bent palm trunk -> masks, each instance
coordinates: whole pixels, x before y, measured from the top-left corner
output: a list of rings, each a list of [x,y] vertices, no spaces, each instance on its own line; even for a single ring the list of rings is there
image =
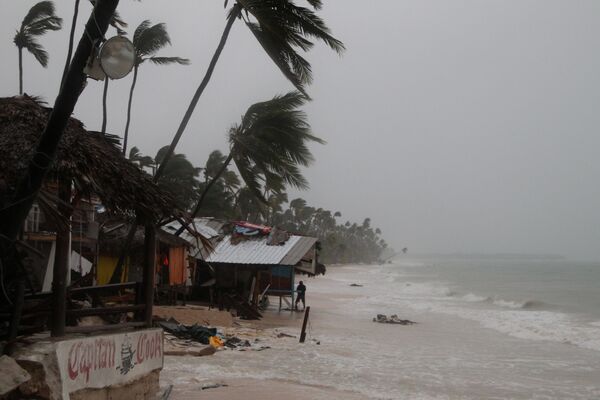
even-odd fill
[[[108,76],[106,76],[105,79],[103,93],[103,101],[102,99],[103,107],[103,116],[101,132],[104,134],[106,133],[107,115],[107,95],[109,80]]]
[[[64,83],[68,70],[72,55],[73,46],[74,40],[74,36],[77,22],[78,12],[80,0],[75,0],[74,11],[71,29],[70,31],[68,51],[62,78],[61,79],[61,88]]]
[[[225,28],[219,43],[210,63],[206,73],[195,93],[175,135],[166,154],[165,155],[155,175],[155,181],[158,180],[164,171],[165,166],[171,158],[180,139],[189,121],[198,102],[210,79],[219,58],[225,45],[233,24],[237,18],[241,13],[241,7],[236,4],[229,17]]]
[[[194,95],[167,152],[164,157],[154,176],[154,181],[157,182],[164,172],[165,167],[171,158],[180,139],[190,119],[197,104],[211,77],[215,67],[225,45],[234,22],[241,13],[241,8],[237,3],[229,17],[219,43],[210,63],[206,73]],[[124,257],[123,255],[131,245],[131,241],[127,241],[124,245],[117,265],[110,280],[116,280],[122,272]],[[131,228],[134,232],[137,228],[137,223],[134,223]]]
[[[210,181],[206,187],[203,191],[191,215],[192,221],[196,216],[201,208],[201,206],[208,192],[212,187],[218,180],[226,170],[232,159],[234,154],[230,153],[218,172]],[[176,231],[175,235],[178,236],[186,229],[183,225]]]
[[[127,114],[126,124],[122,149],[124,156],[126,153],[128,138],[128,133],[130,124],[131,116],[132,99],[137,79],[138,69],[137,64],[134,68],[134,74],[132,83],[129,94]]]

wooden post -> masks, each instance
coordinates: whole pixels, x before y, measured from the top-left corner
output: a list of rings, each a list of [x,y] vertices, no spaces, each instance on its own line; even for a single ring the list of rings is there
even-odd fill
[[[299,342],[302,343],[306,342],[305,341],[306,335],[306,329],[309,316],[310,308],[310,306],[309,306],[307,307],[306,308],[303,323],[301,333]]]
[[[13,312],[11,319],[8,339],[10,343],[17,337],[18,333],[18,329],[20,324],[24,303],[25,285],[25,281],[24,277],[19,277]]]
[[[71,224],[70,219],[71,211],[68,206],[71,200],[71,180],[64,178],[59,179],[58,196],[61,201],[58,205],[59,212],[64,216],[69,218],[68,223],[64,224],[59,223],[57,227],[56,242],[56,247],[53,270],[52,295],[52,311],[51,336],[55,337],[64,336],[65,332],[66,316],[66,304],[68,275],[70,271],[70,234]]]
[[[156,264],[156,231],[154,225],[147,225],[145,228],[145,257],[143,275],[144,301],[145,303],[145,322],[147,327],[152,327],[152,312],[154,297],[154,292]]]

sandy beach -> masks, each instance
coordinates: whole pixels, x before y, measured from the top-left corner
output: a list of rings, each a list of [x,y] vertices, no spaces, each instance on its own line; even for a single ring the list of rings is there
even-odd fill
[[[373,266],[346,266],[330,268],[325,278],[305,279],[308,288],[307,302],[311,307],[307,343],[298,344],[303,313],[278,310],[272,306],[261,322],[234,321],[231,327],[224,327],[223,332],[237,334],[255,341],[256,346],[269,347],[261,351],[222,350],[208,357],[165,357],[165,365],[161,375],[161,387],[173,386],[172,399],[272,399],[285,397],[292,399],[497,399],[564,398],[587,399],[600,397],[598,352],[559,342],[525,339],[483,326],[478,321],[453,314],[451,297],[433,292],[422,292],[424,286],[408,275],[399,282],[389,278],[387,267]],[[373,323],[372,318],[378,313],[394,314],[418,322],[408,326]],[[228,385],[207,389],[201,388],[215,384]],[[436,308],[438,303],[452,311]],[[539,319],[537,311],[530,315]],[[362,287],[349,286],[358,282]]]

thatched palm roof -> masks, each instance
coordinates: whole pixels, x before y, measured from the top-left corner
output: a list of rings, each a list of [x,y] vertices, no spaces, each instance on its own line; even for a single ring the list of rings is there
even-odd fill
[[[171,196],[160,189],[151,178],[123,156],[116,136],[87,131],[79,120],[70,118],[58,148],[57,156],[47,179],[50,180],[58,176],[72,177],[77,189],[97,195],[109,211],[118,214],[130,215],[134,213],[153,219],[172,214],[175,210]],[[40,105],[38,101],[25,95],[0,99],[0,192],[11,193],[24,174],[47,122],[51,109]]]

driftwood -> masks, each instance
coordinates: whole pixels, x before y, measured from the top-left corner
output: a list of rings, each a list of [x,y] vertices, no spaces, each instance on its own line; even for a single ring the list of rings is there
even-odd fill
[[[165,350],[163,355],[174,356],[206,356],[214,354],[217,350],[212,346],[208,345],[200,350]]]
[[[377,314],[377,315],[374,319],[373,317],[373,322],[384,323],[392,324],[409,325],[410,325],[417,323],[413,321],[400,319],[396,314],[392,315],[388,318],[386,315],[382,314]]]

